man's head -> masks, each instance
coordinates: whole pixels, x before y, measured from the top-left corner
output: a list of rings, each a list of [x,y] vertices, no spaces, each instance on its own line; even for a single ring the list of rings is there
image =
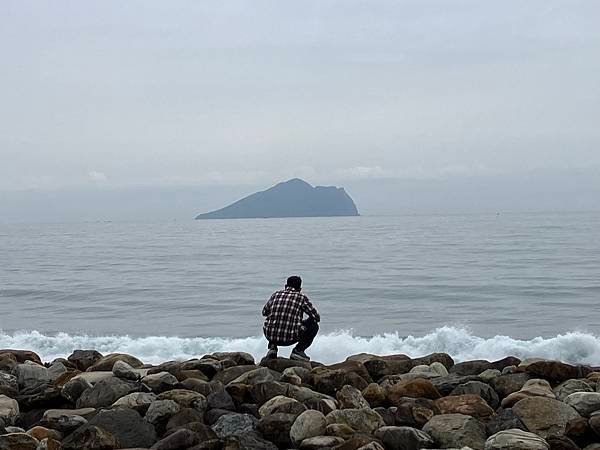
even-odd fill
[[[298,276],[291,276],[287,279],[286,286],[293,289],[297,291],[301,290],[302,281],[300,277]]]

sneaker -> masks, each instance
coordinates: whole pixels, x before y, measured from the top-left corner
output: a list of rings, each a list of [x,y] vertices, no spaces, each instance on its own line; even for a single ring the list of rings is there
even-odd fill
[[[278,351],[277,350],[277,349],[272,348],[270,349],[269,349],[266,355],[266,359],[273,359],[277,358]]]
[[[290,356],[290,359],[302,361],[310,361],[310,357],[303,351],[297,350],[298,349],[293,349]]]

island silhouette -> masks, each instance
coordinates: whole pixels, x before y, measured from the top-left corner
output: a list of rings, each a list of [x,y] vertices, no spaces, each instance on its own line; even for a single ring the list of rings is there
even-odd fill
[[[358,216],[359,212],[353,200],[342,187],[328,186],[313,186],[298,177],[276,185],[266,190],[252,194],[223,208],[196,216],[195,220],[218,219],[269,218],[304,217],[321,217]]]

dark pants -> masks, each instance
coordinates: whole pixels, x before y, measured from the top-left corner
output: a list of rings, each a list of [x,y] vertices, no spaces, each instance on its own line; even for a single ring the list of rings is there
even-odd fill
[[[297,341],[285,342],[275,342],[269,341],[268,349],[277,349],[278,345],[284,346],[288,346],[296,344],[295,349],[299,351],[305,351],[312,343],[317,334],[319,329],[319,325],[313,318],[308,318],[302,321],[302,327],[299,333]]]

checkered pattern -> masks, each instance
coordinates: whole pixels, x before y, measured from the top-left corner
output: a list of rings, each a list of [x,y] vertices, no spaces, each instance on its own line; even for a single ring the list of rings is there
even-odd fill
[[[273,294],[263,308],[262,315],[266,317],[263,328],[264,333],[267,339],[271,342],[282,345],[289,344],[296,342],[302,325],[302,316],[304,312],[318,323],[320,320],[320,316],[308,298],[302,293],[291,288],[287,288],[284,290],[278,291]]]

